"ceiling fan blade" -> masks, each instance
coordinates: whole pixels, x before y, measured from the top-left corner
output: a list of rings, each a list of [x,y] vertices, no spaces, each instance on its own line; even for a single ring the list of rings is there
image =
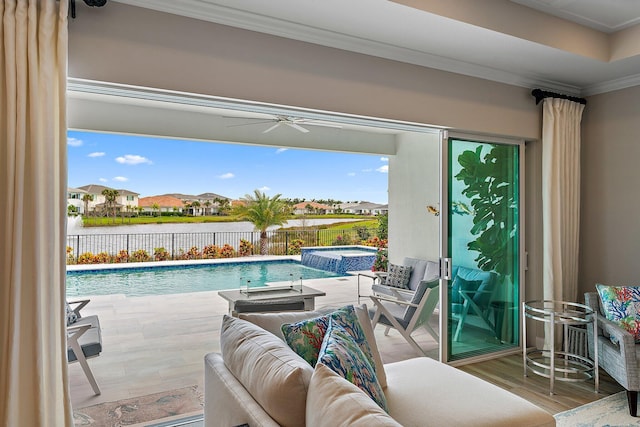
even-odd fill
[[[276,128],[280,126],[280,125],[282,123],[278,122],[276,123],[261,133],[266,133],[270,132]]]
[[[327,122],[314,122],[308,121],[301,124],[307,125],[324,127],[335,128],[340,128],[341,130],[342,126],[341,125],[329,123]]]
[[[228,125],[225,127],[236,127],[252,125],[269,123],[273,123],[274,121],[275,120],[265,119],[260,119],[260,121],[256,121],[248,123],[243,123],[232,125]]]
[[[283,122],[287,125],[299,131],[304,133],[308,133],[309,131],[309,130],[295,123],[289,122]]]

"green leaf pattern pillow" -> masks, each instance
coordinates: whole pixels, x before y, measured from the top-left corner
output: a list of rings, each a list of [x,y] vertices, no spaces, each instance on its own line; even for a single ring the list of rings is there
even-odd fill
[[[626,286],[608,286],[597,283],[596,288],[602,302],[606,318],[616,323],[634,336],[636,342],[640,342],[640,287]]]
[[[375,369],[375,364],[372,352],[364,334],[364,332],[355,312],[353,305],[349,305],[326,315],[304,320],[293,324],[283,324],[281,327],[286,342],[294,351],[314,367],[318,359],[318,355],[331,319],[335,324],[340,326],[353,336],[355,341],[368,359]]]
[[[374,364],[367,358],[353,338],[346,330],[331,319],[318,358],[318,363],[323,364],[347,380],[361,389],[371,397],[383,410],[388,411],[386,398],[376,376]]]

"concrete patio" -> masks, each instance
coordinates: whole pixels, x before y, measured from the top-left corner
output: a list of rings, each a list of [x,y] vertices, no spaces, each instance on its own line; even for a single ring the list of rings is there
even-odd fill
[[[73,407],[77,409],[92,405],[194,385],[203,386],[203,358],[206,353],[220,350],[219,335],[222,317],[228,310],[227,302],[214,291],[195,293],[138,297],[127,297],[123,295],[93,296],[89,305],[83,310],[83,314],[96,314],[100,316],[103,338],[103,352],[99,357],[88,360],[102,392],[100,396],[95,396],[78,363],[69,365],[70,388]],[[350,276],[341,278],[306,280],[305,285],[324,291],[328,295],[316,299],[316,307],[337,307],[349,304],[357,304],[357,277]],[[377,326],[376,337],[384,362],[391,362],[419,356],[395,330],[385,337],[383,326]],[[416,341],[436,357],[438,345],[426,331],[420,330],[415,333]],[[361,283],[361,293],[370,294],[371,279],[362,278]],[[371,305],[366,297],[360,301]]]

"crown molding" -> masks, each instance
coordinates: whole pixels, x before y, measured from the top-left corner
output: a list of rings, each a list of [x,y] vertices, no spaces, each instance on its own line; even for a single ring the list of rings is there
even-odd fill
[[[521,87],[531,88],[538,87],[578,96],[582,94],[579,87],[555,81],[515,73],[423,52],[381,42],[303,25],[214,4],[201,0],[183,0],[179,2],[172,0],[112,0],[117,2],[197,19],[248,30],[363,54],[468,76]]]
[[[609,92],[628,88],[640,85],[640,74],[636,74],[631,76],[626,76],[621,78],[599,83],[587,86],[581,92],[581,96],[591,96]]]

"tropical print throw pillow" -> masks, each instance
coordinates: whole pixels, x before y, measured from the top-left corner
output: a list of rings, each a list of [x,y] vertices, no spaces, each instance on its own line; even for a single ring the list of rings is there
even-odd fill
[[[597,283],[596,288],[602,302],[606,318],[616,323],[634,336],[636,342],[640,342],[640,287],[628,286],[608,286]]]
[[[347,380],[361,389],[366,393],[384,410],[388,412],[386,398],[377,378],[374,366],[362,351],[351,335],[343,328],[331,319],[318,358],[318,363],[323,364]]]
[[[350,334],[373,366],[375,366],[372,352],[356,314],[353,305],[349,305],[335,311],[319,317],[308,319],[292,324],[283,324],[281,327],[286,342],[293,350],[310,364],[315,367],[322,344],[331,319],[335,324],[340,326]]]

